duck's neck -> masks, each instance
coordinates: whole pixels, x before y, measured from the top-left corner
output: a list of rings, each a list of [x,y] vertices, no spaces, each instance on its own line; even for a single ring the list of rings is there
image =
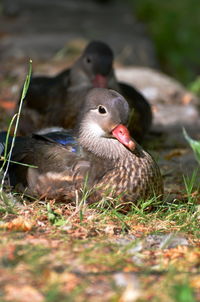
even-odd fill
[[[86,74],[81,66],[81,62],[80,60],[76,62],[73,67],[70,71],[70,84],[68,87],[68,91],[72,92],[75,90],[89,89],[94,88],[94,84],[92,82],[93,79],[91,78]],[[112,70],[109,76],[107,76],[107,88],[112,89],[118,91],[120,90],[114,71]]]
[[[68,91],[71,92],[80,90],[81,92],[84,89],[90,90],[89,89],[93,88],[92,84],[89,80],[85,75],[84,73],[80,72],[80,73],[75,76],[77,77],[71,77],[70,80],[70,84],[68,88]]]
[[[89,123],[85,123],[83,122],[81,127],[79,131],[79,137],[78,139],[81,146],[88,151],[89,151],[95,155],[102,158],[112,160],[123,160],[130,156],[131,156],[131,151],[130,151],[122,144],[116,139],[112,138],[103,137],[103,130],[96,124]]]

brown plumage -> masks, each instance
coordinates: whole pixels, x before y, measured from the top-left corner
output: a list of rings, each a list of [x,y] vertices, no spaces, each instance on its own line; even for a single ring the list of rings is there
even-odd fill
[[[24,104],[19,126],[19,134],[26,135],[45,127],[58,126],[65,128],[73,128],[77,123],[77,117],[82,109],[86,94],[91,88],[96,87],[110,88],[115,90],[122,94],[127,100],[131,109],[135,113],[131,115],[130,126],[130,132],[137,141],[141,141],[144,136],[150,129],[152,120],[152,114],[150,106],[146,100],[136,89],[129,85],[124,83],[118,82],[115,76],[113,65],[113,53],[109,46],[102,42],[98,41],[92,41],[86,48],[83,53],[72,66],[70,69],[65,70],[54,77],[32,77],[30,85]]]
[[[27,164],[38,166],[38,169],[25,167],[13,164],[10,168],[9,174],[11,179],[11,184],[15,185],[20,182],[24,187],[28,187],[30,192],[42,197],[70,200],[75,198],[75,191],[77,190],[80,196],[84,183],[87,177],[87,187],[91,190],[91,195],[87,198],[88,202],[92,202],[99,201],[104,194],[114,198],[120,197],[121,202],[129,203],[133,203],[139,199],[144,199],[163,194],[163,186],[159,168],[151,156],[145,151],[131,138],[125,125],[128,121],[129,107],[125,99],[118,93],[112,90],[100,88],[94,88],[88,94],[82,112],[78,131],[76,135],[72,136],[71,132],[57,132],[38,134],[32,138],[26,137],[18,137],[14,149],[12,159],[16,161],[20,161]]]

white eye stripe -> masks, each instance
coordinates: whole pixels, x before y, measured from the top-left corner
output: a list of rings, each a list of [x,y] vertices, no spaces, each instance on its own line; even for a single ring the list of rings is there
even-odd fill
[[[105,106],[101,105],[100,105],[96,108],[90,110],[96,112],[101,115],[107,115],[108,113],[107,108]]]

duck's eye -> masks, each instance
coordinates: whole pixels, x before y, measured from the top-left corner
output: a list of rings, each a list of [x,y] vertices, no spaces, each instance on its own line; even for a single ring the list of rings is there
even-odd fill
[[[91,59],[88,57],[86,57],[86,61],[87,63],[91,63]]]
[[[98,107],[98,112],[101,114],[106,114],[107,112],[106,108],[104,106],[100,105]]]

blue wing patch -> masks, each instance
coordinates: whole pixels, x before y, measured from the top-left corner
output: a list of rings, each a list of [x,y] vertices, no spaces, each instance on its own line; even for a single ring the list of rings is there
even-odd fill
[[[64,146],[71,152],[78,152],[80,147],[76,139],[71,132],[72,131],[53,131],[55,132],[51,132],[43,134],[37,134],[33,136],[39,138],[40,138],[63,145]]]
[[[78,152],[78,148],[79,150],[77,143],[77,141],[72,137],[71,137],[65,136],[67,137],[60,138],[56,138],[55,141],[56,142],[64,146],[68,146],[69,147],[71,152]]]

